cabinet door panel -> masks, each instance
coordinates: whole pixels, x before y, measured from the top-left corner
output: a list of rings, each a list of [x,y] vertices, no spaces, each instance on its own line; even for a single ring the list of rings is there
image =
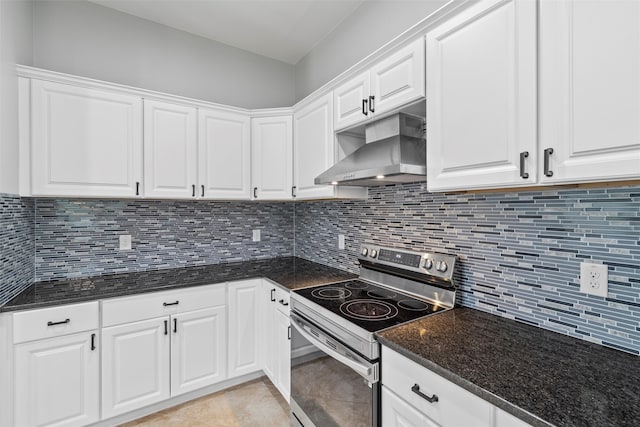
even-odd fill
[[[410,45],[400,50],[384,60],[374,67],[371,72],[371,93],[374,97],[374,109],[376,114],[383,113],[424,97],[425,91],[425,56],[424,39],[421,38]]]
[[[260,330],[259,299],[261,279],[237,282],[229,284],[229,303],[228,307],[229,313],[229,347],[228,374],[230,378],[259,371],[262,367],[260,343],[258,334]]]
[[[290,327],[290,317],[279,311],[276,311],[275,317],[276,323],[275,333],[276,355],[276,369],[275,376],[276,380],[274,383],[284,398],[289,402],[290,398],[291,352]]]
[[[170,394],[169,374],[170,370],[170,342],[168,334],[165,334],[165,320],[167,324],[167,333],[168,332],[168,318],[154,319],[106,328],[102,332],[103,347],[102,356],[102,414],[104,419],[123,413],[169,398]]]
[[[385,387],[383,385],[381,395],[382,403],[382,424],[386,427],[439,427],[439,425],[433,422],[425,416]]]
[[[252,174],[253,186],[256,190],[257,200],[280,200],[292,198],[293,168],[293,149],[292,116],[282,116],[280,117],[260,118],[252,119]]]
[[[193,198],[193,185],[196,185],[197,176],[196,153],[197,148],[196,131],[196,108],[162,102],[144,100],[144,159],[145,169],[144,194],[149,197],[186,198]]]
[[[171,395],[174,396],[222,381],[226,378],[226,308],[222,306],[172,316],[171,369]]]
[[[136,197],[136,182],[142,182],[142,100],[138,97],[37,80],[33,79],[32,84],[32,190],[34,196],[93,196]]]
[[[485,0],[464,11],[427,34],[427,141],[427,185],[430,190],[464,189],[520,186],[536,182],[536,105],[536,2],[513,0]],[[524,167],[529,177],[523,178],[520,174],[520,156],[521,152],[528,152]]]
[[[552,176],[548,177],[541,173],[542,182],[570,182],[627,179],[640,177],[640,3],[632,0],[606,1],[586,1],[558,0],[540,3],[541,50],[541,149],[553,148],[553,154],[549,157]]]
[[[370,72],[366,71],[335,89],[333,93],[335,110],[335,128],[340,129],[361,121],[366,120],[369,114],[368,101],[370,93]],[[363,100],[367,100],[367,104],[363,111]]]
[[[329,93],[294,113],[294,184],[296,188],[296,198],[300,199],[330,197],[334,195],[334,186],[322,185],[315,185],[314,181],[316,177],[334,164],[335,145],[333,127],[333,103],[332,94]]]
[[[277,348],[276,339],[276,303],[277,305],[276,293],[277,287],[265,279],[262,286],[261,307],[262,316],[261,327],[263,361],[263,369],[272,383],[276,384],[276,352]]]
[[[22,344],[15,346],[15,426],[83,426],[99,420],[99,369],[100,363],[98,351],[91,348],[92,334],[97,334],[97,330],[83,333]]]
[[[198,133],[199,183],[200,187],[198,191],[202,197],[202,185],[204,185],[204,198],[233,199],[250,199],[250,173],[251,161],[250,118],[244,114],[221,111],[200,109],[198,123]]]

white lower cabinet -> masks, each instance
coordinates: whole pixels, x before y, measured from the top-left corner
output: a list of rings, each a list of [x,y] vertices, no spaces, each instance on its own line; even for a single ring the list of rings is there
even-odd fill
[[[102,332],[103,344],[102,359],[102,418],[107,418],[120,414],[169,398],[170,394],[170,338],[168,334],[169,322],[168,318],[156,318],[112,327],[104,328]]]
[[[102,418],[105,419],[144,407],[221,381],[226,379],[226,329],[225,284],[120,298],[103,301],[102,396]]]
[[[99,371],[100,361],[97,349],[97,330],[15,345],[15,413],[14,426],[80,426],[89,424],[99,420],[99,386],[100,382]]]
[[[274,340],[275,344],[274,349],[276,362],[274,376],[272,382],[280,392],[285,399],[289,402],[290,398],[290,377],[291,361],[290,357],[291,351],[291,329],[289,316],[276,309],[275,318],[275,335]]]
[[[228,376],[231,378],[256,372],[262,369],[259,335],[261,319],[259,309],[259,303],[262,283],[262,279],[247,280],[229,283],[228,291],[229,334],[228,347]]]
[[[383,385],[382,390],[382,425],[385,427],[439,427],[434,423],[428,418],[403,400]]]
[[[527,423],[499,409],[488,402],[389,348],[382,346],[382,413],[383,427],[407,427],[412,426],[435,427],[528,427]]]
[[[171,363],[171,395],[176,396],[224,380],[226,376],[226,310],[224,306],[211,308],[172,316]]]

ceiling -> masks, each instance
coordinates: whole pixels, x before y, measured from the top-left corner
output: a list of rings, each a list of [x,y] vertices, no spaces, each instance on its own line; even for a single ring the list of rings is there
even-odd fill
[[[291,64],[295,64],[310,51],[365,0],[176,0],[88,0],[94,3],[235,47]]]

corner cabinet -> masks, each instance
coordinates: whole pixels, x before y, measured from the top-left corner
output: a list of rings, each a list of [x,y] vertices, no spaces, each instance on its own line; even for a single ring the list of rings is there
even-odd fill
[[[30,95],[31,118],[30,129],[20,131],[31,135],[31,195],[36,196],[65,196],[134,197],[140,195],[140,184],[142,180],[142,155],[143,151],[142,130],[142,97],[34,79],[30,83]]]
[[[536,3],[532,1],[510,0],[484,0],[474,5],[428,32],[426,39],[427,98],[427,184],[429,191],[519,186],[536,184],[536,54]]]
[[[252,146],[251,152],[252,164],[252,198],[258,200],[287,200],[293,198],[293,124],[291,115],[252,118],[251,122],[252,128],[251,134]]]
[[[262,357],[259,337],[262,311],[260,307],[260,296],[262,292],[262,279],[253,279],[228,283],[228,305],[229,327],[228,352],[228,377],[232,378],[260,371],[262,367]]]
[[[330,92],[310,102],[294,108],[294,148],[293,169],[294,175],[293,192],[295,199],[348,198],[364,198],[367,194],[366,189],[361,188],[324,185],[316,185],[314,181],[316,177],[333,165],[336,160],[336,146],[333,122],[333,93]]]
[[[584,181],[605,181],[640,178],[640,1],[591,1],[555,0],[540,2],[540,155],[545,158],[540,163],[539,173],[543,183],[568,183]]]

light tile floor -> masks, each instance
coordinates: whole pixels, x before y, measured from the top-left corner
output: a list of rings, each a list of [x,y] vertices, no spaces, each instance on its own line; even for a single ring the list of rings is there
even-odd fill
[[[289,406],[277,390],[266,377],[262,378],[179,405],[122,425],[124,427],[166,427],[171,426],[190,427],[200,426],[223,427],[284,427],[290,425]]]

